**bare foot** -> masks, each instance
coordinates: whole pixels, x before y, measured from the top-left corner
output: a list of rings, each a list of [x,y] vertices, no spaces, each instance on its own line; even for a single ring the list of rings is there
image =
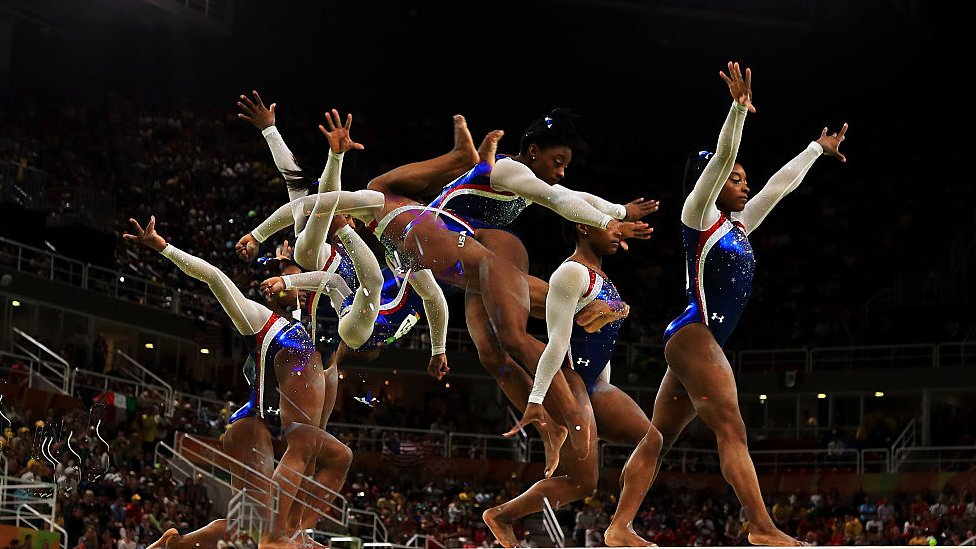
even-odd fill
[[[485,137],[482,143],[478,149],[478,155],[481,162],[485,162],[492,166],[495,164],[498,143],[505,133],[501,130],[495,130],[488,133]]]
[[[560,457],[560,450],[568,435],[568,429],[564,426],[560,425],[549,418],[547,422],[548,427],[544,430],[537,425],[539,431],[544,445],[546,463],[544,477],[549,479],[558,466]]]
[[[467,126],[464,116],[459,114],[453,116],[454,124],[454,147],[450,153],[459,156],[459,163],[466,164],[472,166],[478,163],[478,151],[474,146],[473,139]]]
[[[507,548],[513,548],[518,546],[519,542],[514,533],[512,520],[503,516],[502,512],[498,507],[494,507],[487,510],[483,513],[482,518],[500,544]]]
[[[159,540],[155,541],[146,548],[151,549],[166,548],[174,536],[178,536],[179,534],[178,530],[174,528],[170,528],[163,533]]]
[[[806,546],[810,544],[801,542],[793,538],[781,531],[775,528],[768,532],[754,532],[748,534],[748,540],[750,544],[760,546],[775,546],[779,547],[788,546]]]
[[[239,258],[246,261],[252,261],[257,256],[259,249],[259,244],[255,237],[250,232],[241,238],[236,245],[235,248],[236,253]]]
[[[657,545],[640,537],[633,529],[632,525],[628,524],[625,528],[618,528],[612,523],[605,533],[604,540],[607,546],[612,547],[656,547]]]

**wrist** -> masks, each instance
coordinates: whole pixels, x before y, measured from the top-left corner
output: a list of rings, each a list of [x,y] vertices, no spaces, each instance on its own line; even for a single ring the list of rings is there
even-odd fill
[[[290,276],[291,275],[283,275],[279,277],[282,281],[283,285],[286,290],[291,289],[292,289],[292,282]]]
[[[627,210],[627,206],[622,204],[615,204],[614,206],[616,210],[615,215],[611,216],[618,220],[622,220],[626,218],[628,213]]]
[[[822,145],[817,141],[812,141],[807,148],[812,150],[818,154],[818,156],[824,154],[824,149]]]
[[[446,355],[446,345],[437,345],[431,347],[431,356],[434,357],[440,355]]]
[[[608,229],[611,224],[618,220],[608,215],[605,215],[601,221],[599,227],[603,229]]]
[[[742,113],[746,113],[748,110],[748,108],[746,104],[741,102],[737,99],[733,101],[733,107],[737,110]]]
[[[544,400],[544,395],[529,394],[527,409],[534,404],[541,406]]]
[[[271,124],[263,129],[261,131],[263,137],[268,138],[273,135],[277,133],[277,129],[275,125]]]

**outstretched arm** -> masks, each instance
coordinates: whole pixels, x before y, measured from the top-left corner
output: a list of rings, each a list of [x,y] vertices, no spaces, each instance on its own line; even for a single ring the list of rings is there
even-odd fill
[[[153,215],[144,230],[135,219],[130,219],[136,234],[124,233],[123,237],[128,240],[133,240],[157,251],[169,259],[186,274],[207,284],[240,333],[244,335],[251,335],[260,331],[272,313],[267,307],[246,298],[243,294],[224,273],[206,261],[166,243],[166,241],[155,232],[155,219]]]
[[[352,114],[348,112],[345,124],[340,124],[341,119],[337,110],[332,108],[332,112],[325,112],[326,124],[317,126],[329,141],[330,149],[328,159],[320,180],[320,192],[339,190],[341,186],[340,176],[343,157],[345,152],[352,149],[362,150],[365,146],[352,140],[350,133]]]
[[[699,230],[707,228],[717,220],[719,215],[715,202],[735,163],[746,113],[755,110],[751,103],[751,70],[747,68],[744,79],[737,64],[729,62],[730,77],[720,71],[720,76],[728,85],[734,101],[720,133],[716,151],[697,180],[694,188],[686,199],[681,214],[681,220],[685,225]]]
[[[325,194],[321,197],[320,210],[327,204],[331,212],[331,205],[328,201],[337,201],[335,212],[349,213],[355,216],[373,208],[382,207],[385,200],[383,194],[375,191],[365,190],[355,191],[335,191],[302,197],[282,206],[240,241],[237,246],[238,255],[246,259],[250,259],[257,253],[256,249],[244,251],[246,241],[263,242],[273,234],[281,230],[291,222],[292,209],[297,206],[308,212],[312,211],[320,194]]]
[[[493,188],[511,192],[554,211],[566,219],[571,221],[601,228],[606,228],[615,220],[613,216],[602,211],[565,187],[549,184],[536,177],[530,168],[518,161],[507,158],[498,161],[490,174],[490,181]]]
[[[574,317],[579,300],[585,293],[589,284],[589,272],[583,265],[569,261],[559,266],[550,278],[548,295],[546,301],[546,321],[549,340],[541,357],[536,371],[532,389],[528,401],[533,404],[542,404],[552,380],[564,362],[569,349]]]
[[[845,123],[840,131],[827,136],[827,128],[824,128],[819,139],[810,143],[803,151],[772,176],[757,195],[747,203],[743,211],[733,217],[741,222],[747,234],[752,233],[781,199],[798,187],[813,164],[823,154],[836,157],[843,162],[847,162],[845,156],[839,152],[839,145],[845,138],[848,125]]]
[[[300,170],[293,154],[287,146],[275,125],[276,119],[276,103],[272,103],[270,107],[266,107],[257,91],[252,90],[252,97],[240,95],[237,105],[241,112],[237,114],[239,118],[250,123],[257,129],[261,131],[269,146],[276,166],[286,181],[301,179],[297,174]],[[299,191],[289,189],[289,195],[291,200],[308,193],[304,190]]]

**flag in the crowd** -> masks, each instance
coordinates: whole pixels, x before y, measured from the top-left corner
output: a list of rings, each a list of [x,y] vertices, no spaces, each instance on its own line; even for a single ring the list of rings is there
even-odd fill
[[[382,450],[382,458],[397,466],[404,467],[415,465],[423,460],[425,456],[425,451],[422,443],[410,441],[398,441],[394,439],[388,439],[384,444]]]
[[[107,391],[97,396],[93,400],[104,403],[108,407],[112,407],[120,409],[130,413],[136,410],[137,399],[135,397],[111,391]]]

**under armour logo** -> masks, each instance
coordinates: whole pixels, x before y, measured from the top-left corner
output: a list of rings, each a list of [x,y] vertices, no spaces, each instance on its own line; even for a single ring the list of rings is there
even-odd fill
[[[460,248],[464,247],[466,239],[466,231],[462,231],[459,235],[458,240],[458,247]]]
[[[577,365],[580,365],[587,368],[591,360],[587,359],[580,358],[576,360]]]
[[[720,323],[724,322],[724,314],[723,316],[719,316],[718,314],[713,312],[712,317],[711,315],[711,320],[716,320]]]

